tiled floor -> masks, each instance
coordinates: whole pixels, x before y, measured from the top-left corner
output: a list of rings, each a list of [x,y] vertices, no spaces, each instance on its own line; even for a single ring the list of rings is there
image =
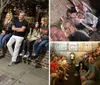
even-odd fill
[[[9,60],[6,56],[6,58],[0,59],[0,85],[48,85],[48,71],[45,70],[40,68],[35,68],[34,66],[23,63],[20,63],[12,67],[9,67],[8,64],[10,62],[10,58]]]

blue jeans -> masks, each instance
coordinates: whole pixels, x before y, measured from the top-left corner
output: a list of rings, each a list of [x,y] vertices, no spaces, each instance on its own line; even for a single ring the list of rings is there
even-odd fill
[[[7,40],[11,37],[12,33],[11,33],[4,35],[0,35],[0,48],[3,48],[6,41]]]
[[[48,41],[45,45],[45,46],[48,52],[49,50],[49,43]]]
[[[34,43],[34,52],[36,55],[37,57],[39,53],[42,48],[42,47],[46,45],[47,42],[48,44],[48,40],[43,40],[43,41],[39,43],[37,39]]]

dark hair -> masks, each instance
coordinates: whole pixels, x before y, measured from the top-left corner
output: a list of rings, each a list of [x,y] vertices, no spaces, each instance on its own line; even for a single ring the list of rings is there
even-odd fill
[[[73,54],[75,58],[75,53],[70,53],[70,55]]]
[[[75,55],[75,53],[70,53],[70,55],[73,54]]]
[[[19,13],[19,16],[22,12],[24,15],[25,16],[26,15],[24,11],[21,10]]]
[[[77,12],[77,14],[81,14],[84,15],[84,13],[82,12]]]
[[[71,9],[67,9],[66,13],[68,17],[68,13],[76,13],[77,12],[75,8],[76,7],[71,7]]]

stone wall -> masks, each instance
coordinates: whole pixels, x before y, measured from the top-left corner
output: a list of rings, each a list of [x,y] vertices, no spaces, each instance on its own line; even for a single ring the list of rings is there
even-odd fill
[[[50,10],[51,8],[50,13],[50,17],[51,21],[50,19],[51,23],[52,24],[56,22],[60,19],[61,16],[66,14],[66,4],[69,2],[66,0],[51,0],[50,4],[51,6]]]
[[[22,62],[26,63],[30,65],[35,66],[37,65],[42,68],[46,70],[49,70],[49,52],[47,52],[42,54],[38,57],[40,57],[38,61],[36,60],[31,60],[19,59],[23,61]],[[10,61],[11,60],[11,56],[8,50],[7,51],[5,56],[5,60],[6,59]],[[1,49],[0,51],[0,56],[1,54]]]

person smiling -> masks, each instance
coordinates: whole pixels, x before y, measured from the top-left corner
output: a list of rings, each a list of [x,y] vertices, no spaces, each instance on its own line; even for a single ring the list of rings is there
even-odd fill
[[[64,32],[67,32],[69,34],[68,39],[70,41],[89,41],[90,39],[86,32],[81,30],[77,30],[77,29],[73,23],[71,21],[67,20],[66,21],[62,23],[62,25],[64,28]]]
[[[19,15],[18,19],[14,20],[14,25],[13,23],[12,29],[14,32],[12,36],[8,42],[7,45],[9,51],[12,57],[11,61],[8,65],[8,66],[12,66],[15,65],[18,55],[20,48],[21,45],[23,40],[24,40],[25,32],[25,31],[27,28],[27,24],[28,24],[26,20],[25,22],[25,14],[23,11],[19,13]],[[12,45],[14,44],[15,42],[15,46],[14,51]]]

